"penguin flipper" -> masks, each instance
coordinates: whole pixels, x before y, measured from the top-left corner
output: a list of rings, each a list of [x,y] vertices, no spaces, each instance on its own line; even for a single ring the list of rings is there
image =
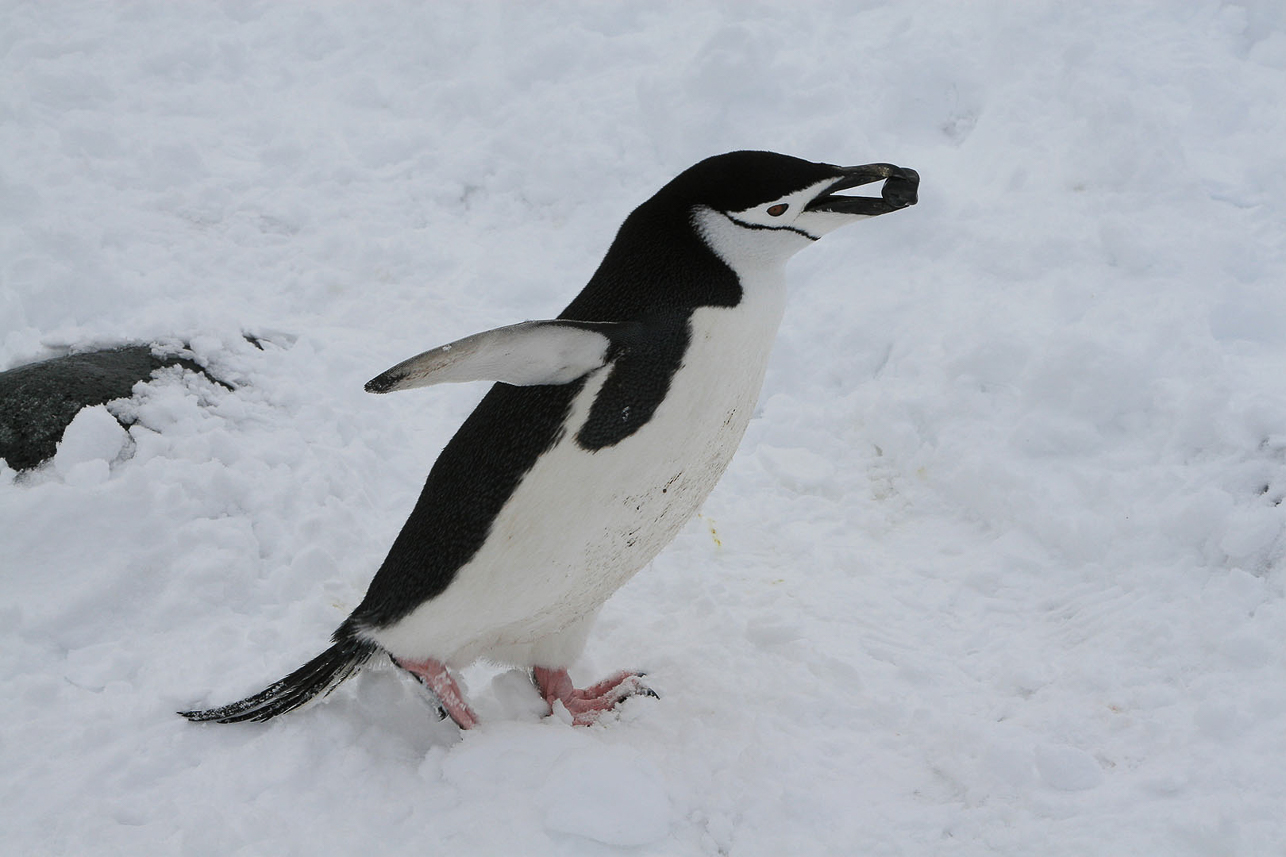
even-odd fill
[[[219,708],[177,712],[193,722],[206,722],[231,723],[249,721],[264,721],[293,710],[320,695],[324,696],[349,677],[378,650],[373,643],[356,640],[344,640],[337,643],[299,669],[255,695]]]
[[[556,385],[569,383],[606,364],[613,329],[619,326],[615,323],[560,320],[528,321],[475,334],[409,358],[369,381],[364,387],[368,392],[381,393],[451,382],[498,381],[518,386]]]

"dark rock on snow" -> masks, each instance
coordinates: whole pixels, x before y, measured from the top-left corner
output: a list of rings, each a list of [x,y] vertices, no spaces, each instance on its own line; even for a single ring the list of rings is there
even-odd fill
[[[150,345],[132,345],[113,349],[68,355],[18,367],[0,373],[0,456],[15,470],[31,469],[54,454],[66,427],[82,408],[130,396],[135,383],[147,380],[159,369],[176,365],[208,375],[200,365],[189,359],[175,356],[156,357]]]

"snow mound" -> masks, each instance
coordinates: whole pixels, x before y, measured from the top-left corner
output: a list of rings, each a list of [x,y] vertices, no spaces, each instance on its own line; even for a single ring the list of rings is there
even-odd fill
[[[610,845],[625,846],[642,846],[662,839],[670,831],[672,811],[663,777],[657,767],[635,751],[621,746],[599,746],[567,751],[554,762],[540,797],[545,825],[551,831],[576,835]]]
[[[121,454],[130,436],[104,405],[82,408],[67,426],[53,459],[53,468],[69,485],[84,486],[99,484],[108,478],[110,464]]]

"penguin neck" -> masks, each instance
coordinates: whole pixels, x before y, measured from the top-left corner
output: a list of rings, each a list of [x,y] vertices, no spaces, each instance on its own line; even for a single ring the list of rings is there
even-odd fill
[[[703,242],[744,282],[759,279],[782,279],[785,262],[800,250],[817,240],[795,229],[748,228],[724,213],[705,206],[699,206],[693,209],[691,217],[694,230],[699,234]]]
[[[659,311],[690,311],[702,307],[735,307],[743,301],[743,290],[737,274],[698,232],[690,210],[654,199],[636,209],[622,225],[602,262],[584,289],[561,314],[561,318],[591,321],[624,321]]]

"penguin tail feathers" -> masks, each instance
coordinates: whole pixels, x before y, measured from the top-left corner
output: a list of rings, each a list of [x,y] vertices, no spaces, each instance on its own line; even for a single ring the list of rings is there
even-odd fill
[[[298,708],[318,696],[324,696],[353,674],[379,650],[375,644],[360,640],[346,639],[338,642],[289,675],[260,692],[245,699],[218,708],[177,712],[193,722],[234,723],[248,721],[265,721]]]

